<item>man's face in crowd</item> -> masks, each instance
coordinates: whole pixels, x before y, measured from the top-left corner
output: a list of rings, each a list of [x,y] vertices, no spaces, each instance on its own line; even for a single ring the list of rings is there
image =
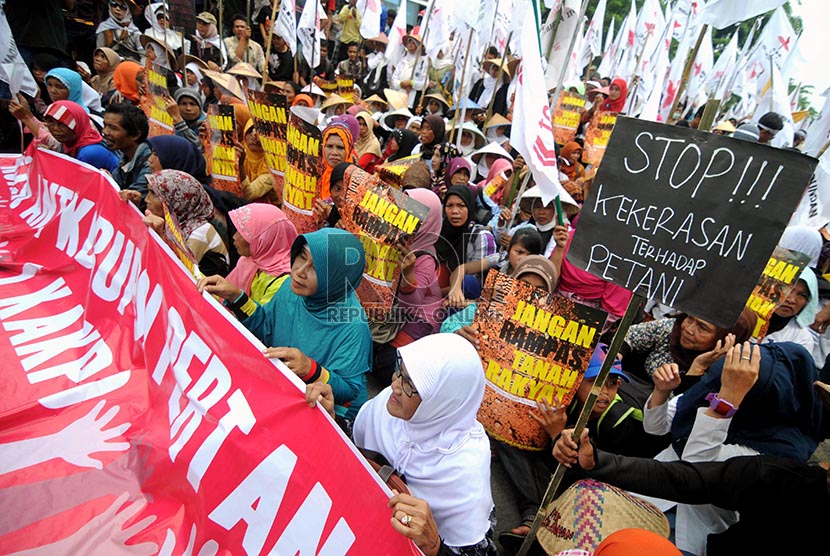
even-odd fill
[[[137,143],[138,136],[130,136],[123,126],[123,116],[119,114],[105,113],[104,118],[104,123],[102,135],[108,147],[112,150],[123,150]]]
[[[355,62],[357,59],[358,54],[358,50],[357,46],[350,46],[347,51],[348,57],[351,62]]]
[[[246,36],[247,32],[247,24],[244,20],[238,19],[233,22],[233,32],[236,37],[240,39]]]

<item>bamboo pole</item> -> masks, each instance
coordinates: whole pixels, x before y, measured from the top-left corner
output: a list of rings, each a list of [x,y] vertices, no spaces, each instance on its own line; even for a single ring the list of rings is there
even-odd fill
[[[708,24],[704,24],[701,28],[697,39],[695,45],[686,62],[677,94],[671,106],[667,120],[667,124],[671,125],[676,121],[674,114],[682,96],[686,89],[693,64],[701,45],[705,34],[708,28]]]
[[[455,106],[456,112],[456,117],[454,117],[453,134],[459,126],[463,127],[463,122],[466,115],[466,111],[468,103],[465,102],[459,118],[458,107],[464,99],[464,85],[471,47],[474,30],[472,27],[470,29],[464,62],[462,69],[462,75],[459,88],[458,99]],[[461,140],[462,132],[458,132],[456,139],[456,144],[459,149],[461,148]]]
[[[429,7],[429,12],[425,13],[423,21],[423,29],[421,29],[421,43],[418,50],[412,72],[410,76],[410,84],[413,82],[422,53],[425,48],[425,43],[429,27],[429,21],[432,11],[434,8],[434,2],[432,2]]]
[[[498,72],[496,80],[496,86],[488,104],[485,116],[485,121],[484,126],[485,128],[491,117],[494,104],[495,97],[499,89],[498,85],[505,86],[505,84],[501,83],[504,72],[505,60],[504,55],[501,59],[498,69]],[[506,42],[509,44],[512,37],[513,31],[510,31]]]
[[[275,1],[272,7],[271,18],[271,23],[269,29],[265,53],[265,66],[263,74],[263,85],[270,81],[269,68],[269,59],[273,35],[276,24],[276,16],[279,3]],[[294,57],[294,73],[296,73],[296,54]],[[295,43],[296,41],[296,32],[295,34]]]
[[[640,84],[640,79],[639,72],[641,67],[642,59],[644,55],[650,34],[646,34],[643,44],[637,58],[635,69],[634,80],[636,80],[632,94],[628,95],[627,105],[624,109],[626,114],[630,114],[635,107],[634,104],[635,100]]]
[[[578,442],[587,424],[602,389],[624,340],[628,330],[638,314],[645,299],[638,294],[634,294],[631,299],[609,346],[605,359],[592,387],[574,428],[572,438]],[[551,478],[539,509],[529,532],[516,556],[526,556],[529,550],[535,541],[536,534],[541,525],[548,507],[553,500],[567,468],[559,463]]]
[[[551,101],[551,117],[561,95],[562,87],[570,61],[571,55],[575,46],[577,34],[579,33],[579,25],[577,25],[573,34],[571,37],[566,55],[564,59],[566,60],[561,69],[556,85],[553,97]],[[580,7],[580,11],[577,15],[578,21],[581,21],[587,8],[588,0],[583,0],[583,1]]]

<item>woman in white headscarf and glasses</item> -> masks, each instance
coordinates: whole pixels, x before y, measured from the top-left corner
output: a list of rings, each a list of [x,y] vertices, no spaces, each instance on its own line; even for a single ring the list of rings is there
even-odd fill
[[[438,334],[428,336],[398,349],[398,362],[392,384],[362,407],[354,423],[353,436],[357,446],[380,453],[404,477],[413,496],[424,499],[430,506],[444,545],[453,553],[475,555],[495,555],[495,546],[491,539],[491,516],[493,505],[490,484],[490,444],[484,429],[476,418],[484,393],[485,381],[480,358],[472,345],[456,334]],[[409,515],[396,512],[395,519],[408,526]]]

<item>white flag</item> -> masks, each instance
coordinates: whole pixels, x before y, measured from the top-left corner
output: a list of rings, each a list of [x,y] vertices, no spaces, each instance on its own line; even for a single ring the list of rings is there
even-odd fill
[[[789,225],[805,225],[817,229],[830,223],[830,148],[822,156],[807,187],[800,204],[791,218]]]
[[[403,38],[407,33],[406,22],[407,4],[407,0],[401,0],[397,14],[390,29],[388,39],[389,42],[386,51],[386,56],[390,70],[402,59],[405,54],[405,49],[403,45]]]
[[[361,14],[361,25],[359,31],[361,36],[365,39],[370,39],[378,36],[383,28],[385,28],[385,21],[381,23],[382,4],[381,0],[357,0],[356,7],[357,12]]]
[[[738,53],[738,33],[737,30],[719,56],[708,77],[706,84],[707,91],[717,99],[722,99],[731,78],[736,69],[736,57]]]
[[[426,25],[428,32],[426,37],[424,37],[424,45],[426,52],[434,64],[437,61],[439,52],[443,52],[443,59],[447,59],[451,56],[450,47],[450,22],[454,7],[454,0],[442,0],[439,2],[436,1]]]
[[[578,61],[578,69],[580,70],[584,68],[596,57],[603,53],[602,44],[603,25],[606,7],[606,0],[600,0],[597,6],[586,31]]]
[[[819,117],[807,128],[807,137],[802,148],[802,152],[811,156],[816,156],[820,150],[826,143],[830,137],[830,89],[824,92],[825,101]],[[830,152],[829,148],[826,152]]]
[[[321,62],[320,53],[320,21],[325,13],[318,0],[306,0],[297,28],[298,39],[301,44],[303,56],[312,69],[316,67]]]
[[[749,56],[748,70],[751,74],[750,80],[757,80],[758,87],[763,87],[769,79],[770,66],[772,62],[781,72],[786,61],[795,45],[797,37],[783,8],[779,7],[772,15],[762,31],[752,52]]]
[[[540,189],[543,201],[546,205],[558,195],[563,203],[576,204],[560,184],[550,110],[544,80],[540,50],[539,35],[535,29],[529,29],[521,35],[523,57],[518,72],[518,83],[515,99],[514,116],[510,141],[512,146],[523,156],[529,167],[536,184]],[[525,22],[535,22],[532,3],[529,3],[524,15]]]
[[[574,56],[568,56],[568,49],[572,38],[579,24],[579,16],[580,4],[579,0],[565,0],[562,10],[561,18],[557,28],[555,37],[545,73],[547,91],[555,87],[562,71],[564,65],[570,63]]]
[[[500,53],[504,53],[507,46],[506,41],[511,30],[511,26],[514,16],[514,0],[499,0],[497,10],[495,17],[493,38],[494,44],[498,49]]]
[[[698,24],[707,24],[717,29],[722,29],[780,7],[788,0],[753,0],[749,3],[735,0],[711,0],[701,11],[698,17]]]
[[[636,68],[636,30],[637,14],[634,0],[631,0],[630,11],[620,31],[621,39],[618,52],[619,60],[615,68],[612,68],[616,75],[625,79],[628,83]]]
[[[38,87],[32,75],[17,48],[4,10],[0,4],[0,81],[8,84],[13,94],[21,92],[33,97],[38,93]]]
[[[688,83],[687,92],[688,98],[691,106],[699,106],[706,102],[707,93],[705,84],[713,68],[714,62],[714,57],[712,43],[712,28],[708,27],[705,33],[696,57],[693,63]]]
[[[645,0],[639,15],[635,29],[636,43],[636,56],[645,47],[644,58],[648,59],[657,48],[659,39],[662,34],[665,23],[663,11],[658,0]]]
[[[295,12],[296,9],[295,0],[282,0],[280,4],[279,11],[274,30],[275,34],[281,37],[287,42],[293,56],[296,55],[297,45],[297,22]]]
[[[762,91],[752,121],[756,124],[761,117],[768,112],[775,112],[781,115],[786,123],[784,127],[769,144],[775,146],[790,146],[792,143],[794,130],[792,126],[792,113],[790,107],[788,88],[788,83],[782,76],[778,68],[773,65],[772,70],[771,81],[768,80]]]

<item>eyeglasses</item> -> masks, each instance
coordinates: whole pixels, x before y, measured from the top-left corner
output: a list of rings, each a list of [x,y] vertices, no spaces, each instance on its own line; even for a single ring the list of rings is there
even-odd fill
[[[418,391],[415,388],[409,376],[403,374],[404,369],[403,366],[403,361],[400,353],[397,353],[395,370],[394,373],[394,379],[401,379],[401,387],[403,392],[406,396],[411,398],[415,395],[418,395]]]

